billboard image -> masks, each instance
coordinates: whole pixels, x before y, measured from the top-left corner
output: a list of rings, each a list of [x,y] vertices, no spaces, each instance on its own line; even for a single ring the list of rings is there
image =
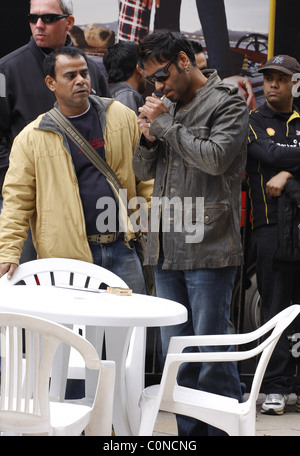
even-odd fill
[[[147,7],[143,9],[141,0],[73,0],[75,20],[75,25],[71,33],[74,43],[85,50],[88,54],[98,60],[100,65],[106,49],[119,40],[128,40],[137,42],[147,34],[160,29],[167,29],[184,33],[189,39],[196,40],[204,47],[210,67],[216,69],[222,78],[241,73],[261,81],[261,75],[256,72],[266,62],[268,50],[269,0],[252,0],[251,5],[245,0],[160,0],[160,7],[156,8],[154,0],[151,12]]]

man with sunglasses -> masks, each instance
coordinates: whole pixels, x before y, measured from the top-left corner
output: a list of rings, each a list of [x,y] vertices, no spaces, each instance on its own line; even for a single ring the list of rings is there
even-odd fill
[[[237,268],[242,262],[242,250],[240,234],[240,201],[241,187],[245,166],[249,118],[246,102],[236,87],[222,83],[215,70],[201,70],[197,68],[194,53],[189,41],[179,32],[155,32],[142,40],[139,46],[140,61],[148,81],[155,84],[155,89],[166,97],[162,100],[154,95],[147,97],[145,105],[141,108],[138,121],[142,134],[133,159],[133,166],[136,176],[141,180],[155,179],[145,257],[145,265],[154,265],[157,295],[177,301],[187,307],[189,317],[186,324],[161,328],[163,356],[167,353],[170,337],[177,336],[211,334],[224,334],[228,332],[231,300]],[[181,385],[235,398],[242,402],[241,385],[236,365],[232,363],[208,363],[201,366],[192,363],[181,366],[178,379]],[[221,431],[191,418],[177,416],[178,434],[182,436],[209,435],[223,435]]]
[[[50,52],[65,45],[74,46],[68,33],[74,25],[74,21],[72,0],[31,0],[28,18],[32,34],[29,43],[6,56],[0,60],[0,72],[4,75],[6,82],[6,97],[0,97],[0,211],[2,204],[1,191],[5,175],[8,167],[10,150],[14,139],[24,127],[42,113],[52,108],[55,102],[55,96],[48,89],[45,83],[43,65],[45,57]],[[94,61],[89,59],[89,70],[91,77],[93,91],[100,96],[109,96],[109,91],[103,73]],[[29,240],[25,245],[21,262],[28,261],[36,257],[32,244]]]

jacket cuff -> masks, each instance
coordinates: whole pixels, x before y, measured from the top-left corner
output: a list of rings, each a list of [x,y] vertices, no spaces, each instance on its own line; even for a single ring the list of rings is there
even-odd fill
[[[155,119],[151,125],[150,129],[150,133],[158,139],[162,139],[164,136],[168,131],[174,124],[174,118],[168,113],[164,113]]]

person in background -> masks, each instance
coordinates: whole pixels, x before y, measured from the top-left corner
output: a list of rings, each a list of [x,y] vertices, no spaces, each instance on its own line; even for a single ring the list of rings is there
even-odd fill
[[[137,51],[138,47],[137,43],[129,41],[121,41],[107,50],[103,58],[103,62],[107,72],[110,92],[112,97],[124,104],[134,111],[138,115],[138,108],[144,105],[144,100],[142,95],[145,91],[146,87],[146,80],[138,64],[138,60]]]
[[[146,87],[146,80],[143,72],[138,63],[138,43],[127,41],[122,41],[109,48],[104,56],[103,61],[108,75],[108,79],[111,96],[116,100],[122,103],[134,111],[139,116],[139,108],[144,105],[144,99],[142,95],[145,91]],[[151,295],[155,295],[155,281],[153,267],[149,266],[143,266],[143,271],[146,285],[147,293]],[[141,260],[143,263],[143,250],[138,243],[136,247]]]
[[[256,100],[252,85],[250,79],[247,77],[238,75],[234,75],[223,79],[223,82],[237,86],[240,92],[245,98],[250,109],[252,110],[257,108]],[[192,46],[195,54],[196,61],[197,67],[201,70],[208,68],[209,64],[209,60],[207,58],[202,45],[198,41],[190,40]]]
[[[149,82],[155,85],[155,89],[166,97],[162,100],[154,95],[147,97],[138,119],[142,133],[133,158],[133,169],[139,179],[146,180],[155,178],[145,259],[145,264],[154,265],[157,295],[183,304],[188,309],[188,320],[185,324],[161,328],[163,355],[167,353],[170,337],[175,336],[211,334],[226,334],[228,330],[232,294],[237,268],[243,260],[240,231],[240,203],[241,187],[246,161],[246,151],[249,121],[247,104],[236,88],[222,83],[215,70],[200,71],[197,67],[193,50],[189,40],[178,32],[155,32],[141,40],[139,47],[140,63]],[[206,363],[201,366],[191,363],[181,367],[177,382],[182,385],[243,400],[236,363]],[[221,431],[189,417],[177,416],[178,432],[180,436],[223,435]],[[191,220],[194,226],[177,222]],[[153,202],[160,203],[157,208]]]
[[[300,303],[300,257],[296,262],[292,255],[283,262],[277,262],[276,256],[279,244],[279,224],[284,224],[285,238],[287,245],[293,241],[288,225],[288,203],[284,199],[293,187],[298,186],[296,194],[300,192],[300,112],[294,104],[293,90],[295,84],[292,79],[293,75],[300,74],[300,66],[295,58],[285,55],[279,55],[270,59],[260,71],[264,77],[264,92],[266,103],[258,109],[250,113],[250,129],[246,172],[251,208],[251,222],[252,226],[251,241],[256,267],[257,285],[261,300],[261,325],[266,322],[282,310],[294,303]],[[294,321],[294,328],[289,328],[279,340],[267,368],[261,390],[267,395],[260,411],[267,414],[282,415],[290,392],[297,395],[297,411],[300,411],[300,372],[299,357],[292,357],[290,342],[287,336],[293,332],[300,333],[300,322],[299,318]],[[282,201],[285,201],[284,214],[278,212]],[[298,205],[291,210],[296,214]],[[297,249],[291,248],[292,253],[296,253]],[[299,227],[296,236],[299,240]]]
[[[208,61],[203,47],[202,44],[195,40],[190,40],[190,42],[193,48],[195,56],[196,62],[197,67],[201,70],[203,69],[207,69],[208,65]]]
[[[30,223],[35,247],[39,258],[60,257],[92,262],[112,271],[123,279],[135,293],[145,293],[145,285],[140,262],[134,247],[135,234],[130,228],[130,224],[121,225],[122,215],[118,209],[121,196],[114,191],[111,180],[105,177],[47,113],[41,115],[22,130],[15,140],[11,151],[10,162],[3,189],[4,203],[0,221],[0,273],[11,277],[17,267],[25,238]],[[90,95],[91,85],[87,59],[83,51],[74,47],[63,47],[49,54],[45,61],[46,85],[56,98],[58,109],[89,142],[106,161],[118,178],[123,189],[127,191],[129,201],[139,195],[149,202],[152,192],[152,184],[137,180],[132,168],[132,157],[140,134],[135,113],[120,103],[111,99]]]
[[[224,0],[211,0],[209,3],[202,0],[197,0],[197,8],[202,25],[206,44],[210,62],[210,68],[216,69],[225,82],[236,86],[246,99],[250,109],[257,109],[256,101],[251,82],[249,78],[238,75],[232,75],[231,54],[228,34],[226,14]],[[117,40],[119,41],[126,40],[138,42],[149,33],[150,16],[154,0],[119,0],[119,28]],[[154,25],[154,31],[161,30],[180,31],[180,19],[181,0],[156,0],[155,5],[156,9]]]
[[[124,40],[138,42],[149,33],[149,27],[152,7],[154,3],[156,8],[159,8],[162,0],[119,0],[119,11],[118,30],[117,41]]]
[[[43,63],[46,56],[53,50],[65,45],[69,47],[73,46],[69,33],[75,21],[73,14],[73,5],[71,0],[31,0],[28,19],[32,34],[29,43],[0,59],[0,72],[5,76],[6,84],[6,97],[0,97],[0,208],[3,202],[1,190],[6,172],[8,168],[10,152],[14,139],[24,127],[38,116],[52,108],[55,102],[55,96],[48,89],[45,83]],[[104,75],[96,63],[89,59],[88,61],[91,78],[91,90],[99,96],[109,96],[109,92]],[[24,246],[21,262],[29,261],[36,258],[36,253],[32,243],[30,230],[29,237]]]
[[[138,42],[148,34],[152,7],[155,2],[154,31],[163,30],[176,31],[180,32],[180,22],[181,0],[140,0],[119,0],[119,23],[118,40],[128,40]],[[228,33],[227,22],[224,0],[196,0],[197,9],[207,49],[211,62],[211,68],[216,68],[222,79],[232,75],[231,64],[231,53]]]

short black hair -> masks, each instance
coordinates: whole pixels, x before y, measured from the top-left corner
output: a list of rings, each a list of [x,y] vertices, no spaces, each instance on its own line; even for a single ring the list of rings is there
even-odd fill
[[[190,41],[182,34],[178,32],[166,31],[158,31],[148,35],[140,41],[138,53],[139,57],[139,64],[143,69],[145,61],[152,60],[156,60],[159,64],[176,57],[181,51],[185,52],[193,65],[196,66],[196,62],[194,52]]]
[[[111,46],[113,47],[108,48],[103,58],[103,63],[106,69],[108,77],[108,82],[111,83],[122,82],[128,80],[132,75],[138,63],[138,44],[134,42],[128,41],[121,41]]]
[[[204,49],[201,43],[195,40],[190,40],[190,42],[194,51],[195,54],[204,53]]]
[[[81,55],[85,59],[88,64],[88,62],[87,57],[83,50],[79,48],[72,46],[66,46],[57,49],[47,55],[44,61],[44,70],[45,76],[50,76],[55,79],[56,75],[55,70],[57,57],[60,55],[64,55],[68,56],[72,58],[79,58]]]

